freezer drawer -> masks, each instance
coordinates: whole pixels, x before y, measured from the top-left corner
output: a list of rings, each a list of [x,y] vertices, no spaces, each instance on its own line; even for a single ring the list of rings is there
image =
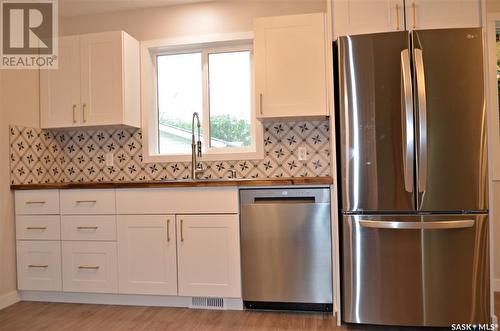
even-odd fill
[[[489,280],[487,228],[487,215],[437,216],[344,216],[343,221],[343,318],[344,322],[391,325],[424,326],[439,326],[448,327],[453,323],[489,323]]]

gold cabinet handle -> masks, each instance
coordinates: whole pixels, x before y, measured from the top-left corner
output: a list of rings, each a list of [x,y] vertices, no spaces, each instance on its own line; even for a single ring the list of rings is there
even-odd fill
[[[169,231],[170,223],[170,219],[167,219],[167,242],[170,242],[170,229]]]
[[[73,104],[72,110],[73,108],[73,123],[76,123],[76,106],[77,108],[76,104]]]
[[[97,230],[98,228],[98,226],[78,226],[77,229],[80,230]]]
[[[45,201],[26,201],[25,203],[26,205],[35,204],[44,204],[47,202]]]
[[[76,200],[78,201],[74,201],[79,204],[84,203],[95,203],[98,201],[96,200]]]
[[[26,227],[27,230],[45,230],[48,228],[46,227]]]
[[[83,103],[82,108],[83,122],[86,123],[86,103]]]
[[[90,270],[97,270],[101,267],[97,266],[91,266],[85,265],[81,265],[77,267],[79,268],[77,269]]]
[[[417,6],[415,2],[413,2],[412,5],[413,22],[413,28],[414,30],[417,26],[416,21],[417,12],[416,14]]]
[[[260,114],[263,115],[263,95],[264,94],[260,93],[259,98],[259,102]]]
[[[180,226],[181,242],[185,241],[184,240],[183,231],[183,222],[185,221],[181,220],[180,222]]]
[[[48,265],[39,265],[31,264],[27,266],[30,268],[48,268]]]
[[[398,4],[396,4],[396,26],[397,30],[400,30],[400,12],[401,6]]]

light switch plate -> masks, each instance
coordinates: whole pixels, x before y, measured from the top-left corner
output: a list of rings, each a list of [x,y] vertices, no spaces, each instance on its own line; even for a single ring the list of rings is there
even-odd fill
[[[113,166],[114,164],[114,153],[112,152],[108,152],[107,154],[106,152],[105,158],[106,166],[109,167]]]
[[[298,160],[302,161],[307,160],[307,148],[304,146],[300,146],[302,147],[298,147]]]

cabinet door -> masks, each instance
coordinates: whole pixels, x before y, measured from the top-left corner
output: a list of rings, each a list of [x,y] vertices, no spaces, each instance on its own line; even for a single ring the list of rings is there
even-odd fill
[[[333,15],[334,33],[336,37],[349,35],[396,31],[400,30],[404,30],[404,0],[333,0]]]
[[[119,266],[119,293],[134,294],[169,295],[177,295],[176,241],[175,224],[175,217],[171,215],[128,215],[126,216],[118,216],[117,223],[118,254]]]
[[[67,37],[61,37],[59,41],[59,58],[58,69],[52,70],[40,70],[40,96],[41,128],[52,128],[69,127],[77,125],[81,122],[80,87],[80,65],[79,36],[71,36]]]
[[[62,288],[61,267],[61,245],[60,241],[17,241],[17,266],[18,290],[61,291]]]
[[[240,256],[239,233],[239,224],[238,215],[177,215],[178,270],[179,296],[190,296],[241,297]]]
[[[122,104],[122,31],[82,35],[80,38],[81,60],[81,88],[82,118],[82,126],[109,125],[121,123],[123,111]]]
[[[408,30],[419,29],[461,28],[462,27],[481,27],[481,6],[479,0],[406,0],[406,22]]]
[[[256,98],[255,102],[258,116],[264,118],[302,116],[324,116],[328,115],[327,96],[327,71],[326,61],[332,61],[326,58],[325,18],[323,13],[312,14],[258,18],[254,20],[254,48],[255,70]]]

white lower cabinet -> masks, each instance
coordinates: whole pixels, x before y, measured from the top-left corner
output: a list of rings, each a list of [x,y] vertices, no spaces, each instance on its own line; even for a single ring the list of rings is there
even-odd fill
[[[72,292],[116,293],[118,288],[117,269],[117,250],[115,242],[92,242],[70,241],[62,241],[62,259],[63,291]]]
[[[17,264],[18,286],[19,290],[31,290],[58,291],[62,291],[61,272],[61,245],[60,241],[17,241]]]
[[[176,215],[178,252],[178,281],[179,295],[184,296],[233,297],[237,298],[241,297],[240,256],[239,223],[237,214],[230,214],[226,215]]]
[[[177,295],[176,237],[175,228],[175,216],[171,215],[119,215],[117,221],[118,256],[119,274],[119,293],[130,294],[173,295]]]
[[[22,214],[16,214],[18,289],[29,291],[47,291],[193,297],[241,298],[240,245],[238,206],[238,190],[234,188],[207,188],[198,190],[190,189],[124,190],[80,190],[16,191],[16,205]],[[194,207],[184,201],[189,196],[205,202]],[[144,194],[151,203],[144,207]],[[188,302],[189,298],[184,298],[181,302]]]

